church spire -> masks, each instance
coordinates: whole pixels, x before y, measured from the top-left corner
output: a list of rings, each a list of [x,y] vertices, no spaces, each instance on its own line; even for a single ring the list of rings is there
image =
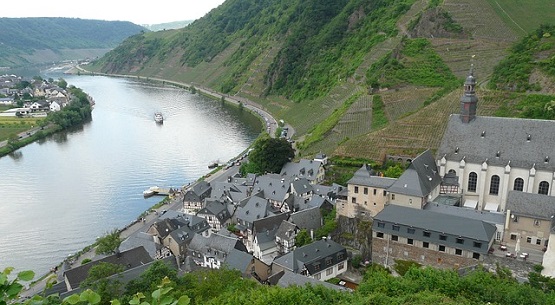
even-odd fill
[[[478,99],[475,93],[476,80],[474,76],[474,63],[473,65],[474,54],[472,57],[471,67],[468,75],[464,84],[464,92],[461,98],[461,111],[460,116],[463,123],[469,123],[474,120],[476,116],[477,104]]]

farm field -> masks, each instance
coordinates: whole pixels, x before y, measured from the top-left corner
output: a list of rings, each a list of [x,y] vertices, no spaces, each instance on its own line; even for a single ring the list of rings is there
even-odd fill
[[[31,118],[26,118],[8,117],[0,116],[0,141],[7,140],[9,137],[28,130],[33,126],[37,126],[39,121],[43,119]]]

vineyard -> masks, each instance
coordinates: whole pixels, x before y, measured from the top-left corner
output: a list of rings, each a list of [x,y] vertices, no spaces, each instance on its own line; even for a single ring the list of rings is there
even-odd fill
[[[417,111],[424,106],[424,102],[438,90],[438,88],[433,88],[408,86],[395,90],[391,90],[380,92],[384,103],[385,104],[386,114],[389,121],[394,121],[406,115]]]

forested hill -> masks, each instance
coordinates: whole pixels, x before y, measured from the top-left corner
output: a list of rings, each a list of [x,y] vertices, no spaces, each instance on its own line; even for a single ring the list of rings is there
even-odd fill
[[[131,37],[87,69],[94,71],[167,79],[208,87],[227,94],[247,98],[258,103],[279,119],[283,119],[296,128],[297,146],[302,156],[323,152],[332,154],[381,160],[388,154],[413,156],[427,149],[437,147],[449,114],[457,111],[463,83],[472,61],[475,75],[482,84],[501,71],[495,67],[506,58],[515,43],[539,29],[541,24],[553,22],[555,8],[546,1],[528,0],[335,0],[228,0],[208,14],[182,29],[142,33]],[[502,91],[513,91],[514,85],[495,88],[479,85],[480,115],[494,115],[519,116],[518,110],[507,107],[517,103],[516,95],[498,94]],[[547,95],[555,93],[555,78],[548,71],[553,62],[545,61],[544,66],[531,69],[531,86],[522,87]],[[544,30],[547,34],[542,38],[540,58],[552,56],[551,30]]]
[[[71,50],[112,49],[121,43],[126,38],[146,29],[130,22],[91,20],[71,18],[45,18],[0,18],[0,45],[0,66],[11,66],[42,61],[39,53],[48,50],[52,53],[61,55],[64,50]],[[32,58],[38,52],[38,57]]]

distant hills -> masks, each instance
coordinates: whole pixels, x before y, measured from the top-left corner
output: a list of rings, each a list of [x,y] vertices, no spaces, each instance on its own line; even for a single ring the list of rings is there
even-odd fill
[[[294,126],[299,136],[296,142],[302,156],[323,152],[333,155],[382,160],[388,155],[414,155],[428,148],[437,148],[449,115],[458,111],[463,82],[473,62],[475,75],[480,83],[478,90],[480,115],[523,116],[524,112],[516,106],[531,93],[547,96],[530,102],[538,109],[555,94],[553,29],[549,27],[540,29],[540,25],[554,22],[555,6],[546,0],[285,0],[228,0],[207,15],[182,29],[143,33],[130,37],[88,68],[95,71],[161,78],[201,85],[230,95],[248,98],[258,103],[279,119],[283,119]],[[519,58],[533,61],[524,68],[513,69]],[[491,78],[496,84],[486,85]]]
[[[183,21],[178,21],[163,23],[157,24],[143,25],[145,28],[151,31],[156,31],[167,30],[184,28],[185,27],[194,21],[195,20],[185,20]]]
[[[13,67],[72,59],[80,59],[100,56],[118,45],[126,38],[147,30],[143,27],[130,22],[118,21],[111,21],[91,20],[72,18],[45,18],[0,18],[0,67]]]

